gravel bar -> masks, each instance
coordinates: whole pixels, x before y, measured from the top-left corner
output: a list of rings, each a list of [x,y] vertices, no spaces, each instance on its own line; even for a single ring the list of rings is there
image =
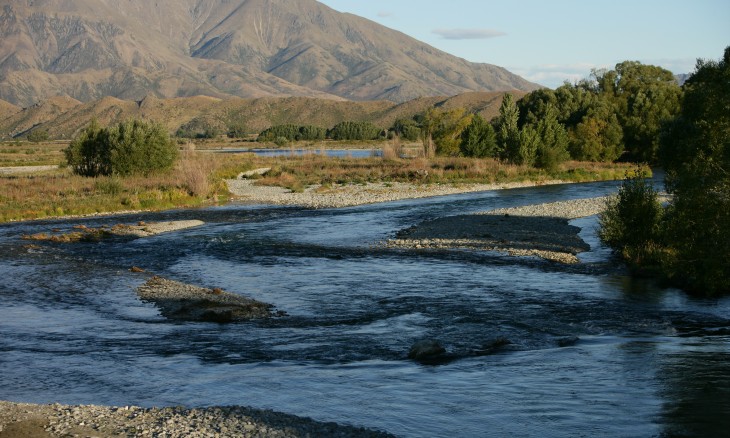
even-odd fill
[[[0,401],[0,438],[93,437],[166,437],[170,438],[185,437],[193,438],[236,437],[393,437],[385,432],[329,422],[320,422],[307,418],[271,411],[238,406],[191,409],[182,407],[144,408],[135,406],[113,407],[88,405],[74,406],[55,404],[46,405],[17,403]]]
[[[605,210],[607,197],[591,198],[532,205],[494,210],[474,214],[445,217],[423,222],[416,226],[399,231],[394,239],[387,240],[384,245],[391,248],[420,249],[468,249],[505,252],[514,256],[536,256],[552,261],[569,264],[578,263],[577,254],[591,249],[578,235],[580,228],[569,224],[570,219],[595,215]]]
[[[226,180],[230,192],[240,200],[257,203],[268,204],[300,206],[308,208],[338,208],[408,199],[412,199],[493,190],[534,186],[538,184],[533,182],[522,182],[495,184],[439,184],[381,183],[352,184],[336,185],[326,188],[317,185],[309,187],[302,192],[293,192],[285,188],[277,187],[256,185],[254,180],[242,178]],[[561,184],[566,182],[557,180],[538,183],[539,185]]]

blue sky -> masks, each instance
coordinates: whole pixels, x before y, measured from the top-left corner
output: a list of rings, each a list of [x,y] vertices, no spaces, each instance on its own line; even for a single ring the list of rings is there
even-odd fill
[[[613,68],[619,61],[630,60],[661,66],[676,73],[692,73],[697,58],[719,59],[730,42],[730,0],[615,0],[611,1],[569,0],[319,0],[338,11],[356,14],[402,32],[447,52],[474,62],[484,62],[499,65],[530,80],[552,88],[559,86],[566,80],[572,81],[588,77],[592,68]]]

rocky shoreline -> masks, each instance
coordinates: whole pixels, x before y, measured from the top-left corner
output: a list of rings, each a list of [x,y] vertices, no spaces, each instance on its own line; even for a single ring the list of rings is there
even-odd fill
[[[385,242],[385,246],[391,248],[422,249],[471,249],[503,252],[515,256],[535,256],[552,261],[569,264],[578,263],[577,254],[591,249],[578,235],[580,228],[568,224],[570,219],[595,215],[605,210],[607,197],[591,198],[493,210],[474,214],[453,216],[427,221],[410,228],[398,232],[395,238]]]
[[[358,437],[369,438],[392,437],[388,433],[364,428],[328,422],[320,422],[307,418],[271,411],[238,406],[190,409],[181,407],[145,408],[134,406],[115,407],[88,405],[75,406],[56,404],[29,404],[0,401],[0,438],[111,437],[153,437],[182,438],[235,437]]]

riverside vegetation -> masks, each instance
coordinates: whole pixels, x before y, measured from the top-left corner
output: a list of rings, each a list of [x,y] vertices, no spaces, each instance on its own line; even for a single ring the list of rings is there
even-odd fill
[[[672,199],[665,208],[660,204],[656,191],[643,179],[635,177],[626,179],[615,200],[609,201],[608,209],[601,217],[601,238],[619,252],[638,273],[658,276],[673,284],[700,295],[711,296],[730,292],[730,107],[730,46],[719,61],[698,61],[696,70],[686,83],[678,117],[666,123],[659,141],[658,154],[666,171],[665,185]]]

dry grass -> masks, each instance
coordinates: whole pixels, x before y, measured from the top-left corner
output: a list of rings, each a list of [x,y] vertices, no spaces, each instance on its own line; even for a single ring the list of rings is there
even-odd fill
[[[631,165],[575,162],[565,163],[559,171],[549,173],[529,167],[508,165],[492,159],[448,158],[443,157],[403,159],[399,158],[333,158],[314,153],[289,157],[262,157],[249,154],[216,154],[185,151],[175,169],[168,173],[154,176],[84,178],[62,169],[41,175],[0,177],[0,222],[17,220],[135,210],[157,210],[195,206],[216,202],[228,193],[223,180],[234,178],[241,172],[269,166],[272,170],[259,180],[258,184],[281,186],[297,192],[317,183],[327,188],[337,184],[363,184],[369,182],[405,182],[425,184],[444,183],[500,183],[505,182],[562,180],[579,182],[622,178]]]
[[[69,144],[65,142],[49,142],[37,143],[19,142],[4,142],[0,143],[0,167],[30,166],[45,165],[57,165],[65,160],[63,151]]]

